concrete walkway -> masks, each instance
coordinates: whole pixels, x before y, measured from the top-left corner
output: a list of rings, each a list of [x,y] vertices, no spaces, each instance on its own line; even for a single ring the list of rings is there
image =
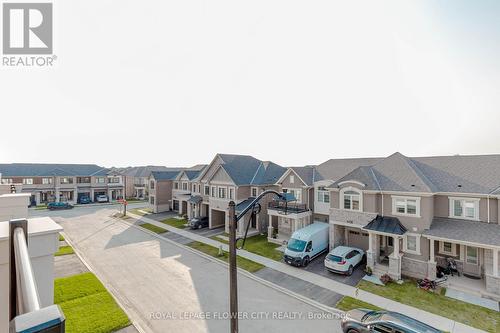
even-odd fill
[[[332,290],[342,295],[352,297],[357,299],[391,311],[396,311],[428,324],[441,330],[453,333],[466,333],[485,332],[480,330],[441,316],[430,313],[368,292],[321,276],[262,256],[243,250],[238,250],[238,255],[261,264],[275,270],[316,285],[326,289]],[[221,246],[226,251],[228,251],[228,245],[212,239],[204,237],[188,231],[170,226],[147,217],[128,213],[130,217],[152,224],[187,238],[219,248]]]

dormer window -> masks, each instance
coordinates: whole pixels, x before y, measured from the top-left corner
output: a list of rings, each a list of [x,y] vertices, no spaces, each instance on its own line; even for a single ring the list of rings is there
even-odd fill
[[[361,192],[354,188],[350,187],[346,188],[341,190],[341,207],[346,210],[361,211],[362,209],[362,196]]]

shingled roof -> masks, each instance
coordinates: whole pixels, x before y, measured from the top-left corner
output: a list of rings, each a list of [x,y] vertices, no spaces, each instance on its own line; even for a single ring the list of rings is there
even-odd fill
[[[13,163],[9,164],[0,164],[0,174],[4,177],[27,177],[48,176],[46,177],[55,176],[104,176],[108,174],[110,170],[94,164],[48,164],[26,163]]]
[[[219,156],[223,162],[221,166],[227,173],[235,183],[237,185],[263,185],[274,184],[286,170],[286,169],[272,162],[259,160],[251,156],[245,155],[219,154]]]

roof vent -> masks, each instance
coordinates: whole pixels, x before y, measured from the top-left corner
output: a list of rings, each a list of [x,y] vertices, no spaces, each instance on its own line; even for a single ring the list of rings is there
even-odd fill
[[[463,186],[460,184],[458,184],[457,187],[461,188]]]
[[[412,184],[411,187],[415,187],[415,184]]]

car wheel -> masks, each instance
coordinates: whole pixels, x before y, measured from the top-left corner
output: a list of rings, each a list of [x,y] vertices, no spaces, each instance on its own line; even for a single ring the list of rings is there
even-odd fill
[[[201,223],[198,227],[198,229],[201,229],[202,227]]]
[[[354,329],[351,329],[346,332],[348,333],[358,333],[360,332]]]
[[[309,263],[309,258],[307,255],[304,259],[303,257],[302,265],[303,267],[307,267]]]
[[[349,267],[347,274],[349,276],[351,276],[353,272],[353,266],[352,265],[350,266]]]

